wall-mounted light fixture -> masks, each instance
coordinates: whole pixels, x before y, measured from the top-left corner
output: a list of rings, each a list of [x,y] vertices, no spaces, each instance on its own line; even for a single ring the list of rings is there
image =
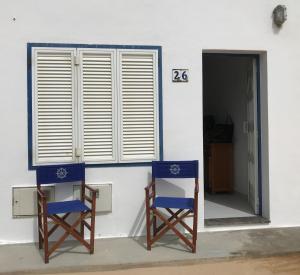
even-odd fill
[[[278,5],[273,11],[273,20],[275,24],[279,27],[281,27],[283,23],[287,20],[287,11],[286,6],[282,5]]]

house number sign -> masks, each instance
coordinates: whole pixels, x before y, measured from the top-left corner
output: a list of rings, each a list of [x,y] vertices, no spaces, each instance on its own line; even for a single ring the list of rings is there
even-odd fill
[[[189,73],[188,69],[173,69],[172,72],[172,82],[188,82],[189,78]]]

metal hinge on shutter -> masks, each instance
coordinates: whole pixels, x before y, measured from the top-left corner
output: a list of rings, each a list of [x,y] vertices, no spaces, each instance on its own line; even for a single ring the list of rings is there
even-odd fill
[[[74,55],[74,65],[78,66],[79,64],[80,66],[80,56],[76,55]]]

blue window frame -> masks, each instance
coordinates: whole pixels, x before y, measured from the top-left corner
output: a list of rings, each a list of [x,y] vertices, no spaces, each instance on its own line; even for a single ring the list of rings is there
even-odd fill
[[[32,62],[33,54],[33,49],[38,48],[69,48],[92,49],[103,49],[136,50],[155,50],[157,53],[157,79],[158,101],[158,119],[159,137],[158,135],[159,150],[158,154],[159,160],[163,160],[163,139],[162,100],[162,59],[161,46],[147,46],[125,45],[106,45],[84,44],[72,44],[50,43],[27,43],[27,80],[28,92],[27,96],[28,102],[27,101],[28,113],[28,166],[29,170],[34,170],[39,164],[34,163],[33,149],[34,145],[33,134],[34,129],[33,120],[34,116],[33,97],[33,66]],[[87,167],[97,167],[101,166],[105,167],[124,166],[148,166],[152,164],[149,160],[144,162],[132,162],[128,163],[124,162],[120,163],[100,163],[86,164]]]

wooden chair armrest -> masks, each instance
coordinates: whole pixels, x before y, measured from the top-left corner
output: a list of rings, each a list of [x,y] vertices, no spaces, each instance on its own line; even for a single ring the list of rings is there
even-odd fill
[[[199,193],[199,186],[198,182],[196,182],[195,187],[194,193],[197,194]]]
[[[97,191],[93,188],[85,184],[84,183],[84,187],[91,191],[91,192],[96,193]]]
[[[92,196],[90,197],[86,195],[83,196],[84,200],[89,201],[87,202],[91,203],[93,211],[95,211],[96,199],[96,195],[97,191],[93,188],[85,184],[84,183],[84,188],[88,189],[91,193],[90,195]]]
[[[90,197],[86,195],[84,195],[84,200],[89,201],[87,202],[92,203],[93,201],[94,200]]]
[[[42,197],[40,198],[44,198],[45,200],[46,196],[45,194],[42,190],[38,189],[37,189],[38,194]]]
[[[145,187],[146,202],[149,207],[150,200],[152,199],[152,201],[155,197],[155,182],[152,181],[152,182],[148,184],[149,185]]]

